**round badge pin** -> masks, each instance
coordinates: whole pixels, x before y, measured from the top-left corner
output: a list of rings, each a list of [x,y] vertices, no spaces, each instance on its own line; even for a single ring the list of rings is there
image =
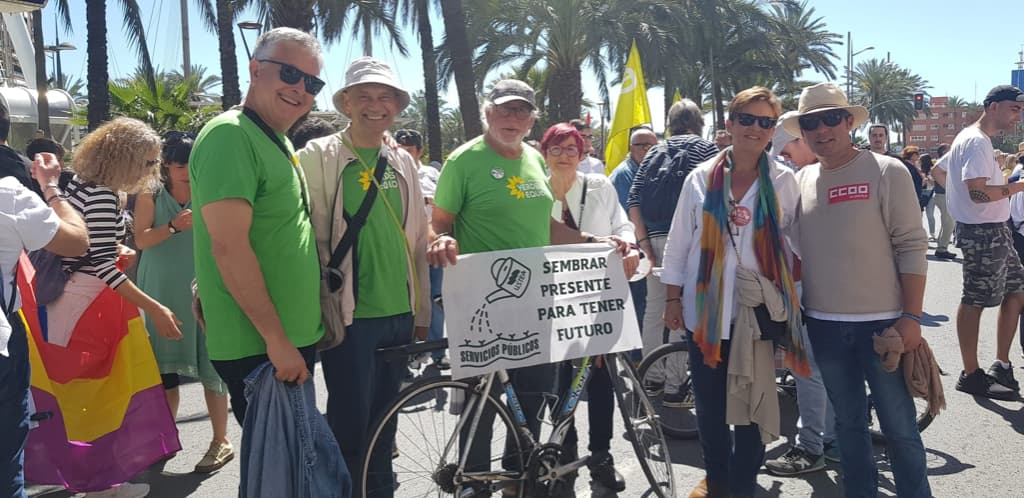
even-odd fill
[[[747,208],[743,206],[737,206],[731,215],[732,220],[735,225],[740,227],[745,226],[749,224],[752,218],[751,211]]]
[[[503,179],[505,175],[503,169],[497,168],[493,168],[491,171],[492,176],[496,179]]]

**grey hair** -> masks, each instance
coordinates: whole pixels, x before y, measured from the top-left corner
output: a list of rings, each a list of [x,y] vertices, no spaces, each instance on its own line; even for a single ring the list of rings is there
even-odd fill
[[[487,119],[487,113],[495,107],[494,103],[486,99],[480,108],[480,117],[484,133],[488,130],[489,126]],[[540,113],[538,108],[534,107],[531,113],[531,117],[536,120],[539,119]]]
[[[256,41],[252,54],[254,60],[262,59],[268,57],[274,46],[281,42],[289,42],[297,44],[307,49],[317,58],[319,67],[322,68],[324,63],[321,44],[314,36],[310,34],[297,29],[286,27],[278,27],[263,33]]]
[[[668,112],[668,127],[672,135],[693,134],[698,135],[702,135],[704,123],[701,111],[694,101],[685,98],[671,106]]]

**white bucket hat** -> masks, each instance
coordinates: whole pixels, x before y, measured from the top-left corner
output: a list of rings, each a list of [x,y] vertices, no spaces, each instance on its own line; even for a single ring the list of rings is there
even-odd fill
[[[780,124],[787,133],[796,137],[802,136],[798,120],[800,116],[836,109],[847,110],[854,118],[853,128],[858,127],[868,121],[868,110],[862,106],[850,105],[844,92],[836,85],[832,83],[820,83],[803,89],[800,98],[797,112],[781,120]]]
[[[333,104],[340,113],[345,114],[342,108],[342,94],[354,86],[362,84],[373,83],[384,85],[393,89],[398,93],[399,105],[398,112],[404,110],[410,102],[410,95],[397,81],[390,66],[382,61],[368,56],[355,59],[349,66],[345,74],[345,86],[333,94]]]

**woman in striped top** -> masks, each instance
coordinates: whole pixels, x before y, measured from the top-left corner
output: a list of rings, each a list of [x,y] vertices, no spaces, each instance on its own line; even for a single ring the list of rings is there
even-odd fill
[[[89,250],[81,257],[64,258],[63,265],[70,274],[63,294],[47,307],[48,342],[66,346],[77,321],[104,287],[109,287],[143,310],[160,336],[171,339],[181,338],[180,323],[172,311],[138,289],[116,265],[119,258],[131,252],[120,244],[125,235],[124,194],[152,190],[160,181],[161,138],[143,122],[127,118],[118,118],[105,124],[85,137],[76,152],[72,168],[76,174],[65,190],[68,201],[84,216],[89,234]]]

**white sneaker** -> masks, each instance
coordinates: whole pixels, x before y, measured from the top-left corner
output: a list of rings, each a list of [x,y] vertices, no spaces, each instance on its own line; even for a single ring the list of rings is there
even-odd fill
[[[85,493],[76,496],[79,498],[143,498],[149,495],[150,487],[148,484],[140,483],[125,483],[103,491]]]

